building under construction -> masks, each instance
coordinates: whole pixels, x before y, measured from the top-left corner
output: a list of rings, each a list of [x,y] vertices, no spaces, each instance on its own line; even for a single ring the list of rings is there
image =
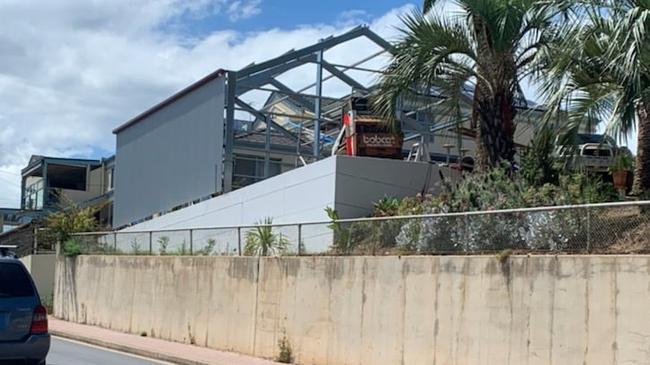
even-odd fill
[[[351,96],[362,98],[370,94],[392,51],[392,45],[363,25],[340,35],[323,39],[313,45],[297,50],[291,50],[280,56],[261,63],[255,63],[236,71],[218,70],[191,85],[115,129],[117,138],[116,161],[114,226],[121,226],[251,184],[286,171],[327,157],[344,142],[342,114]],[[403,156],[425,161],[431,160],[453,164],[466,156],[471,158],[474,150],[473,130],[461,123],[465,117],[456,115],[452,118],[427,111],[401,110],[398,116],[401,127],[400,146],[403,140]],[[533,134],[529,124],[520,122],[516,143],[526,145]],[[357,56],[357,61],[342,63],[341,59],[348,60]],[[472,94],[467,91],[468,112]],[[431,98],[445,97],[432,92]]]

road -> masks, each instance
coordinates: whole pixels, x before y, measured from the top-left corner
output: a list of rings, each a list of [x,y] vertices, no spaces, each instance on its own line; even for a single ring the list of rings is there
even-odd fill
[[[117,364],[124,365],[152,365],[169,364],[166,363],[126,354],[76,342],[53,337],[49,354],[47,360],[47,365],[113,365]]]

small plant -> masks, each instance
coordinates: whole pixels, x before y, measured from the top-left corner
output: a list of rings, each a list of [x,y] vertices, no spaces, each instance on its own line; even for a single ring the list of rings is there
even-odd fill
[[[527,180],[530,185],[541,186],[548,183],[558,184],[559,172],[556,159],[553,155],[555,147],[555,137],[558,133],[550,124],[546,123],[537,129],[534,137],[529,148],[524,153],[521,159],[520,175]]]
[[[179,248],[177,249],[176,254],[177,255],[182,256],[186,256],[189,254],[189,250],[188,248],[185,240],[183,240]]]
[[[161,256],[164,255],[166,255],[168,246],[170,241],[169,237],[165,236],[161,236],[157,241],[159,245],[159,252]]]
[[[400,206],[400,201],[398,198],[386,196],[374,203],[374,210],[373,215],[376,217],[384,217],[393,216],[397,214]]]
[[[280,363],[291,364],[293,361],[293,357],[291,345],[285,332],[282,337],[278,341],[279,353],[275,360]]]
[[[350,230],[343,228],[341,223],[338,222],[339,218],[338,212],[334,209],[330,207],[326,207],[325,211],[332,223],[327,226],[333,231],[333,244],[331,248],[335,253],[342,254],[350,253],[355,243],[351,239]]]
[[[50,294],[49,297],[41,298],[41,303],[46,309],[48,314],[52,314],[53,312],[53,294]]]
[[[612,165],[609,169],[611,173],[618,171],[631,171],[634,165],[634,161],[632,157],[629,153],[623,152],[618,152],[614,157]]]
[[[284,252],[289,244],[288,240],[281,234],[273,233],[272,218],[265,218],[262,222],[258,222],[258,226],[246,233],[246,238],[245,255],[250,256],[258,255],[261,256],[266,256],[278,254]]]
[[[67,257],[75,257],[82,254],[82,248],[78,241],[74,239],[69,239],[64,242],[63,247],[63,255]]]
[[[140,244],[137,239],[133,238],[130,243],[131,249],[132,254],[136,255],[140,255],[144,253]]]
[[[214,239],[208,239],[207,241],[207,245],[198,251],[197,252],[198,255],[209,256],[212,254],[216,245],[216,240]]]
[[[499,263],[503,265],[504,264],[508,261],[509,257],[513,254],[513,250],[509,249],[504,249],[496,256]]]

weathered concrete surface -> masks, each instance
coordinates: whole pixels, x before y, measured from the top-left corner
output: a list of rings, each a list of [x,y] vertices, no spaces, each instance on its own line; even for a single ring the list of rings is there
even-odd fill
[[[650,256],[515,256],[502,263],[493,257],[307,257],[301,258],[139,257],[83,256],[57,262],[55,315],[64,319],[137,334],[144,332],[152,336],[268,358],[277,355],[279,339],[286,334],[298,364],[463,364],[648,364],[650,352]]]
[[[35,283],[41,299],[47,303],[51,303],[54,287],[54,282],[56,258],[56,254],[40,254],[36,255],[29,255],[20,259],[29,271]]]

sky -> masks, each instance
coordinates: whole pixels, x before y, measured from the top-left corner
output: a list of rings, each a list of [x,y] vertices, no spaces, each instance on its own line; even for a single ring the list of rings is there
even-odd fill
[[[1,0],[0,5],[0,207],[18,207],[20,196],[20,171],[33,154],[61,157],[92,158],[108,157],[114,153],[115,138],[111,131],[127,120],[216,69],[236,69],[280,55],[291,49],[307,46],[327,36],[339,34],[359,24],[368,24],[372,30],[389,40],[396,39],[399,16],[420,5],[420,1],[381,0],[327,1],[271,0],[67,0],[48,1],[27,0]],[[355,44],[335,52],[331,61],[346,62],[359,60],[361,54],[372,49],[372,45]],[[291,80],[281,80],[293,87],[299,87],[302,76],[313,71],[304,70]],[[334,82],[325,87],[341,89]]]
[[[114,153],[115,141],[112,129],[177,91],[218,68],[236,69],[277,56],[291,49],[307,46],[327,36],[338,34],[362,22],[389,39],[394,38],[399,15],[420,3],[395,0],[332,1],[262,0],[63,0],[51,1],[23,0],[2,0],[0,8],[0,207],[18,207],[20,196],[20,172],[33,154],[62,157],[93,158],[108,157]],[[340,61],[345,61],[346,55],[341,53]]]

